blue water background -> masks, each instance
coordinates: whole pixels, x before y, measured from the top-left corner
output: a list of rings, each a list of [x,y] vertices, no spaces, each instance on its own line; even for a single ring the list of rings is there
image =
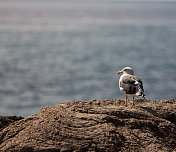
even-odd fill
[[[135,74],[143,80],[145,92],[148,99],[155,100],[170,98],[176,99],[176,2],[117,2],[113,1],[109,2],[79,1],[33,1],[13,0],[3,1],[0,1],[0,115],[20,115],[26,117],[39,112],[42,107],[47,106],[54,105],[61,102],[76,100],[103,99],[121,99],[125,96],[119,91],[118,84],[119,76],[115,73],[126,66],[130,66],[135,70]]]

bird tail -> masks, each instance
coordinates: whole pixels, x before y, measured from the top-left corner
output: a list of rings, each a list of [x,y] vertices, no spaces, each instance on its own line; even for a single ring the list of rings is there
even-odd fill
[[[141,95],[145,100],[146,97],[144,93],[141,93]]]
[[[135,95],[142,97],[144,100],[146,98],[145,94],[143,92],[139,92]]]

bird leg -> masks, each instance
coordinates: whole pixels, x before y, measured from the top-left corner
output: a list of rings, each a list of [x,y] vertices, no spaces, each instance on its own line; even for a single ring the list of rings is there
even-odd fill
[[[132,106],[134,106],[135,97],[133,95],[133,99]]]
[[[128,96],[126,94],[125,106],[127,106]]]

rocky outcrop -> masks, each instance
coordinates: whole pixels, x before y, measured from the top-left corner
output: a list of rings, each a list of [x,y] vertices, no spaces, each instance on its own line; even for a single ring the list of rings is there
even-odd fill
[[[124,100],[101,100],[79,101],[75,101],[58,104],[54,106],[49,106],[44,108],[37,114],[30,117],[12,122],[8,125],[3,126],[0,133],[0,151],[5,152],[70,152],[74,151],[79,152],[93,151],[98,152],[116,152],[139,151],[156,152],[160,151],[167,152],[176,151],[176,102],[173,100],[147,101],[149,100],[137,99],[134,106],[124,106]]]

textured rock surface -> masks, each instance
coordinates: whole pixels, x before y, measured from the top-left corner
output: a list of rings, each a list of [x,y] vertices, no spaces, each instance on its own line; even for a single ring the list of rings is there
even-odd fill
[[[0,131],[11,123],[15,121],[17,121],[23,119],[23,117],[13,116],[0,116]]]
[[[167,152],[176,151],[176,102],[172,100],[149,101],[147,100],[138,99],[133,107],[128,106],[124,106],[124,100],[102,100],[76,101],[63,103],[53,106],[45,107],[37,114],[27,118],[12,122],[8,125],[1,126],[0,139],[0,151],[5,152],[16,152],[14,151],[23,152],[55,152],[62,151],[60,152],[85,151],[97,151],[95,152],[105,151],[109,152],[114,151],[146,151],[155,152],[160,151]]]

